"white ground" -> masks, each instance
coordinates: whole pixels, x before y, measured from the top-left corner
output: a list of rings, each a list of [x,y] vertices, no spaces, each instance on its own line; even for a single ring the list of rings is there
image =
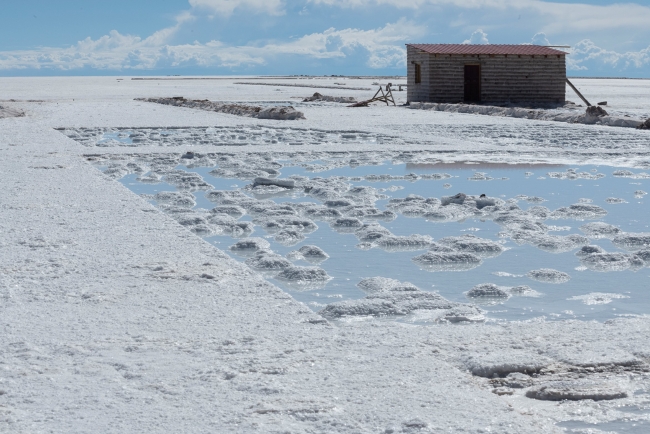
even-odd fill
[[[1,105],[26,111],[26,117],[0,120],[0,432],[20,433],[133,432],[360,432],[474,432],[545,433],[563,430],[553,425],[562,420],[607,421],[628,417],[649,421],[649,317],[623,318],[603,324],[592,322],[536,322],[501,324],[414,326],[382,320],[330,324],[253,272],[183,228],[117,182],[108,179],[81,157],[88,153],[185,152],[187,148],[85,148],[56,131],[55,127],[124,127],[246,125],[373,131],[401,138],[402,149],[423,150],[447,161],[542,161],[613,164],[641,167],[650,166],[650,135],[647,131],[412,110],[382,106],[352,109],[339,104],[301,105],[306,121],[260,120],[132,101],[137,97],[175,96],[226,101],[281,101],[310,95],[318,89],[235,85],[232,80],[136,81],[107,78],[0,78]],[[565,380],[570,394],[585,386],[580,382],[593,382],[598,390],[625,390],[629,397],[611,401],[539,401],[525,397],[519,388],[504,388],[472,373],[525,371],[539,370],[548,380]],[[627,111],[650,112],[648,81],[575,80],[576,85]],[[373,151],[382,145],[306,145],[301,150]],[[364,87],[375,81],[338,78],[294,81]],[[194,152],[250,152],[252,147],[195,147]],[[369,97],[368,92],[326,89],[323,95]],[[631,416],[620,411],[620,405],[646,409]],[[611,87],[634,88],[623,97]],[[643,92],[645,106],[634,101]],[[254,148],[272,151],[278,145]]]

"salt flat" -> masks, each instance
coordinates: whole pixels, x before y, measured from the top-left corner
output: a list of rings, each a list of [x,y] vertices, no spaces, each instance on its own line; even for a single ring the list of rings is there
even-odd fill
[[[307,104],[300,100],[318,89],[233,84],[243,79],[138,81],[113,77],[81,78],[1,78],[2,104],[25,112],[25,117],[0,119],[0,205],[0,427],[3,432],[389,432],[562,432],[565,426],[580,430],[619,426],[644,432],[650,420],[648,316],[623,317],[605,322],[544,321],[418,326],[386,320],[330,322],[186,229],[114,180],[107,178],[86,160],[89,154],[183,153],[188,151],[225,153],[290,151],[365,152],[396,149],[434,154],[440,161],[522,162],[613,165],[642,168],[650,166],[650,138],[647,131],[380,107],[349,109],[333,103]],[[278,128],[370,132],[396,138],[383,144],[311,143],[295,144],[160,146],[98,148],[80,145],[54,128],[128,127],[257,126]],[[257,103],[296,101],[295,107],[305,113],[305,121],[269,121],[147,103],[133,99],[168,96]],[[301,83],[371,87],[375,79],[297,79]],[[619,83],[605,79],[596,89],[604,95],[616,95],[608,86],[639,84],[634,95],[649,91],[645,81]],[[612,96],[609,105],[640,114],[649,107]],[[337,96],[369,97],[368,91],[327,89],[320,93]],[[576,80],[576,85],[590,87],[593,82]],[[405,92],[397,93],[398,103],[404,101]]]

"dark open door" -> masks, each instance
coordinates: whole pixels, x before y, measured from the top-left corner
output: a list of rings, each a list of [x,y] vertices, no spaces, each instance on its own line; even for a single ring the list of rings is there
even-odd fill
[[[480,65],[464,65],[464,102],[479,102],[481,98],[480,97],[480,81],[481,76],[480,69]]]

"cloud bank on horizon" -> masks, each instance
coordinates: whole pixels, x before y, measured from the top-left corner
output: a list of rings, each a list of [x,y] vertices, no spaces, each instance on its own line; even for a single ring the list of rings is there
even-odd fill
[[[81,26],[76,30],[73,10],[66,32],[59,31],[63,23],[42,24],[42,43],[8,47],[3,42],[3,32],[21,33],[21,17],[31,17],[30,3],[14,9],[11,23],[0,24],[0,54],[0,75],[58,75],[113,74],[135,75],[178,74],[362,74],[367,75],[404,74],[406,60],[405,43],[466,43],[477,44],[502,43],[552,45],[570,45],[567,67],[569,75],[650,77],[650,7],[637,3],[622,4],[601,0],[589,5],[564,0],[560,3],[541,0],[188,0],[165,0],[167,9],[177,7],[175,14],[157,12],[155,1],[147,12],[152,19],[147,23],[168,22],[140,37],[131,30],[147,27],[123,20],[102,19],[100,11],[95,11],[96,22],[88,23],[104,34],[89,36]],[[115,0],[114,4],[128,17],[130,1]],[[54,44],[52,35],[61,35]],[[40,36],[31,34],[31,41]]]

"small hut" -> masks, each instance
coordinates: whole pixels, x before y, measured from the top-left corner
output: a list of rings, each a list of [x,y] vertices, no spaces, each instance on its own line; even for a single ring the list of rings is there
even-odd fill
[[[564,103],[566,87],[566,52],[543,46],[529,45],[495,45],[443,44],[407,44],[407,77],[408,91],[407,98],[409,102],[420,102],[457,103],[461,102],[504,103]]]

